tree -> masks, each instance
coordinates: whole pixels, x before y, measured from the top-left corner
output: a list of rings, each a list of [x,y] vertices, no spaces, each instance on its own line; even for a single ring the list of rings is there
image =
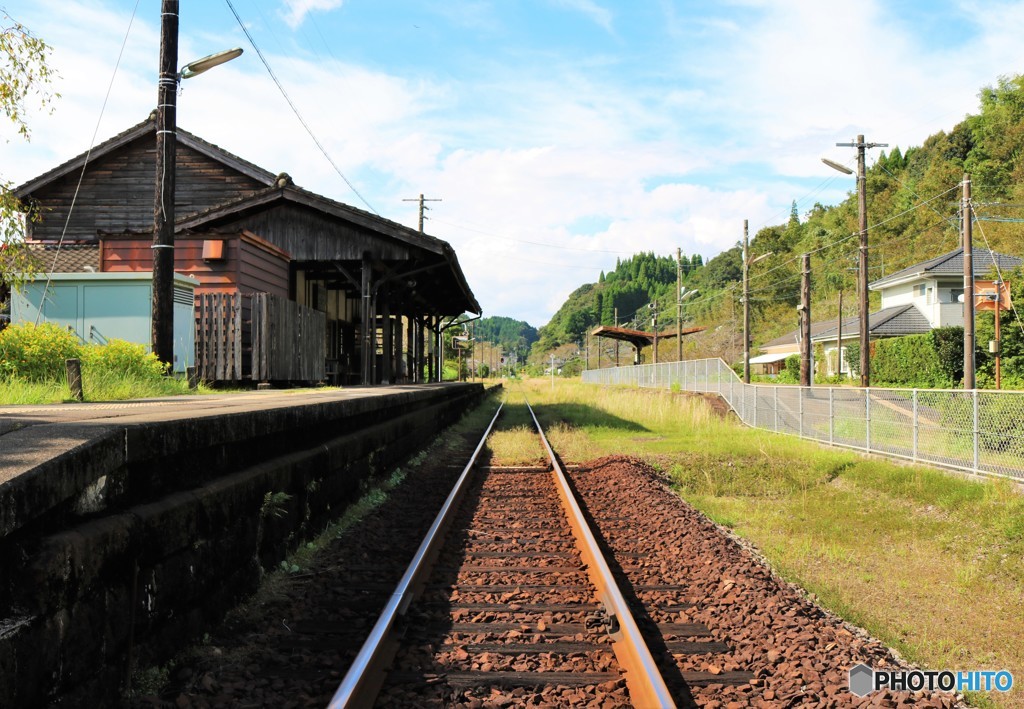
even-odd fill
[[[27,111],[37,102],[41,108],[52,110],[52,102],[60,96],[49,88],[56,74],[49,64],[49,46],[8,14],[4,8],[0,7],[0,113],[13,123],[17,133],[24,140],[30,140],[30,130],[27,120]],[[12,185],[0,176],[0,283],[15,285],[33,272],[32,263],[24,246],[24,209],[11,191]],[[6,293],[0,287],[0,306],[6,299]]]

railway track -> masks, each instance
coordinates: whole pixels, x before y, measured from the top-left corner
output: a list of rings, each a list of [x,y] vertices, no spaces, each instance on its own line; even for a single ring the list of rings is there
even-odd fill
[[[961,698],[945,693],[883,691],[859,698],[848,692],[847,671],[859,663],[878,668],[907,667],[888,647],[821,608],[679,497],[662,474],[642,461],[619,454],[588,461],[564,470],[546,442],[528,449],[525,405],[503,406],[502,431],[485,447],[498,415],[478,443],[475,435],[447,442],[446,451],[468,465],[451,466],[436,454],[398,486],[381,506],[329,546],[317,561],[279,580],[280,590],[211,633],[211,641],[174,667],[172,680],[156,694],[141,695],[131,705],[137,709],[222,709],[255,706],[635,706],[705,706],[726,709],[785,706],[918,706],[951,709]],[[519,468],[488,465],[491,451],[502,459],[532,462]]]
[[[549,467],[476,467],[477,459],[501,412],[500,407],[331,703],[331,707],[436,705],[502,699],[517,703],[590,704],[597,706],[672,706],[693,704],[687,682],[747,683],[753,675],[742,671],[710,673],[684,670],[674,657],[725,651],[725,644],[709,639],[708,629],[699,623],[678,622],[677,614],[687,609],[680,586],[655,582],[630,585],[618,560],[605,558],[605,552],[579,503],[569,479],[530,408],[530,414],[549,461]]]

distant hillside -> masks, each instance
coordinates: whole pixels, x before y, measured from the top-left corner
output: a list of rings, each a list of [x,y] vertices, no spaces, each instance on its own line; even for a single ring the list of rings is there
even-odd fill
[[[900,269],[959,247],[959,189],[964,173],[971,174],[975,222],[975,246],[1024,256],[1024,83],[1023,76],[1004,77],[980,92],[980,110],[951,129],[928,137],[920,147],[870,153],[875,158],[866,179],[870,253],[870,281]],[[802,253],[811,253],[813,320],[837,318],[840,291],[844,292],[844,316],[856,314],[857,206],[854,178],[849,177],[850,196],[835,207],[793,205],[788,221],[759,229],[751,239],[750,257],[772,253],[751,268],[751,301],[754,344],[795,329]],[[548,324],[541,328],[535,356],[568,342],[579,342],[588,328],[598,323],[611,323],[610,308],[619,307],[620,322],[634,317],[635,310],[656,299],[663,329],[670,329],[675,310],[675,259],[647,253],[619,263],[615,271],[576,289]],[[696,256],[686,261],[684,284],[700,293],[685,303],[687,321],[716,327],[725,323],[735,334],[741,307],[742,254],[738,244],[702,264]],[[878,308],[878,294],[872,294],[872,308]]]
[[[638,326],[649,314],[644,306],[654,299],[675,303],[677,268],[675,258],[658,256],[650,252],[635,255],[625,260],[618,260],[614,271],[600,274],[598,282],[581,286],[573,292],[548,324],[539,330],[540,339],[535,350],[545,352],[563,344],[580,342],[588,330],[597,324],[614,325],[617,309],[619,325],[633,324]],[[684,284],[689,284],[703,265],[702,256],[696,255],[682,259]]]
[[[537,329],[525,322],[502,316],[494,316],[480,319],[473,323],[475,340],[500,345],[505,351],[514,351],[525,352],[538,338]]]

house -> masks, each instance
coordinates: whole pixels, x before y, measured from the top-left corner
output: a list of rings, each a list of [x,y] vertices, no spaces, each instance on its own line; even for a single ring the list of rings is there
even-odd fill
[[[769,341],[759,347],[761,354],[751,357],[750,362],[751,366],[760,368],[759,374],[776,375],[781,373],[786,359],[791,356],[800,354],[800,338],[801,334],[799,328],[784,335]],[[811,327],[812,340],[817,335],[825,331],[836,327],[838,319],[816,322],[812,320]]]
[[[963,271],[964,266],[963,249],[960,248],[929,260],[905,268],[869,284],[869,290],[880,292],[882,308],[868,316],[868,334],[870,340],[926,333],[935,328],[950,326],[963,326]],[[834,319],[826,323],[812,323],[811,342],[823,346],[830,376],[839,371],[839,321]],[[1024,263],[1024,259],[977,248],[973,250],[973,266],[976,280],[981,280],[997,269],[1002,273]],[[792,354],[799,354],[799,330],[762,345],[763,354],[750,360],[753,365],[756,360],[769,364]],[[859,342],[860,318],[855,316],[842,320],[842,372],[849,375],[845,344]]]
[[[179,128],[175,180],[175,271],[196,279],[197,362],[205,379],[229,381],[308,380],[333,379],[340,382],[372,384],[437,378],[432,351],[444,317],[482,312],[448,243],[371,213],[299,188],[287,174],[277,175]],[[97,269],[104,272],[150,272],[156,149],[154,116],[150,118],[17,188],[14,193],[38,219],[28,222],[28,241],[44,248],[76,246],[98,249]]]

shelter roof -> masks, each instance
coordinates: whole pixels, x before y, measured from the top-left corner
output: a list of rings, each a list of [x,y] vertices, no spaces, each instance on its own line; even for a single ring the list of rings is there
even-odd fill
[[[618,327],[601,325],[595,328],[589,333],[593,336],[601,337],[629,342],[635,346],[640,347],[651,346],[655,337],[654,333]],[[664,339],[679,337],[704,331],[706,327],[693,327],[675,331],[658,332],[657,337]]]
[[[199,213],[184,216],[176,221],[176,230],[197,230],[208,228],[282,204],[294,204],[306,207],[329,217],[350,223],[382,236],[394,239],[413,247],[432,253],[442,258],[448,265],[469,306],[467,310],[480,314],[481,308],[470,288],[453,249],[447,242],[371,213],[331,199],[294,185],[290,179],[278,179],[274,185],[231,202],[220,204]]]

